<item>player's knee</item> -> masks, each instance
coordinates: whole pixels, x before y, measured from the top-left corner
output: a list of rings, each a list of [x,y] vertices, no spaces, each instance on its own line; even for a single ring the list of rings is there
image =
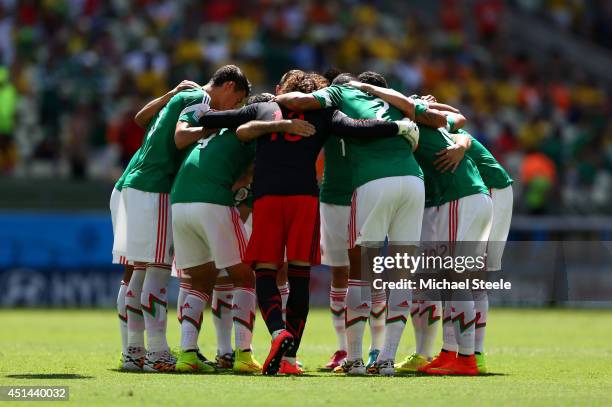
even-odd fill
[[[127,264],[124,268],[123,278],[122,279],[126,284],[129,283],[130,280],[133,273],[134,266],[132,265]]]
[[[342,288],[347,287],[349,275],[348,267],[344,266],[337,266],[331,267],[332,279],[332,286],[338,288]]]
[[[255,287],[255,274],[253,270],[246,264],[241,263],[239,264],[228,268],[228,272],[233,283],[237,287],[244,287],[251,288]]]

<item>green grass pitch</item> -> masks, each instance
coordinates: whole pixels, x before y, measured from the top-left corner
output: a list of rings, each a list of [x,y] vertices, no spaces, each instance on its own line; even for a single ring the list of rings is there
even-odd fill
[[[327,310],[311,310],[299,356],[309,373],[303,377],[236,376],[231,374],[199,375],[123,373],[115,370],[119,353],[119,342],[116,316],[112,311],[16,310],[0,310],[0,385],[66,385],[70,387],[70,403],[76,405],[134,405],[283,406],[339,406],[506,405],[612,405],[612,315],[610,311],[567,310],[493,309],[489,321],[487,347],[489,370],[495,374],[478,377],[440,377],[406,376],[390,378],[376,377],[345,377],[317,371],[337,346]],[[255,337],[255,354],[262,363],[267,354],[269,337],[262,321],[258,316]],[[214,331],[208,311],[200,343],[206,356],[213,357],[215,348]],[[412,329],[408,326],[397,356],[402,358],[413,349]],[[178,344],[178,324],[172,312],[168,338],[173,346]]]

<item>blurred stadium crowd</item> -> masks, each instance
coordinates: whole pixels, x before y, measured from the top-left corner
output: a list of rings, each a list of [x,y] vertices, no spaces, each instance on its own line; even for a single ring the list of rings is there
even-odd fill
[[[133,0],[0,0],[0,172],[18,177],[116,178],[140,144],[143,133],[131,120],[136,110],[149,98],[160,95],[185,78],[203,83],[217,66],[230,62],[241,66],[258,91],[270,90],[284,71],[296,67],[306,70],[325,70],[331,67],[357,72],[368,69],[385,73],[391,86],[410,93],[435,94],[439,100],[458,106],[470,120],[468,129],[484,142],[510,171],[517,183],[517,211],[529,213],[599,213],[612,211],[612,88],[582,72],[580,61],[567,61],[555,50],[535,56],[509,45],[503,17],[508,8],[522,10],[545,22],[553,22],[587,43],[610,47],[612,6],[606,1],[518,0],[509,3],[498,0],[441,0],[434,6],[413,7],[410,2],[345,0],[341,1]]]

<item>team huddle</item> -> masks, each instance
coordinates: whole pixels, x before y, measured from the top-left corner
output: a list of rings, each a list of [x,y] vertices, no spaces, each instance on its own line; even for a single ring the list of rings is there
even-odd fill
[[[486,290],[463,290],[443,299],[440,293],[398,289],[386,291],[373,289],[370,257],[384,250],[415,254],[422,242],[479,242],[478,248],[487,255],[486,270],[500,270],[503,245],[486,242],[505,242],[509,230],[513,199],[511,178],[485,147],[462,129],[467,119],[454,107],[439,102],[432,96],[407,96],[388,87],[383,75],[369,71],[357,75],[333,72],[322,75],[295,70],[284,73],[273,94],[250,95],[250,82],[238,67],[231,64],[218,69],[204,87],[186,80],[168,93],[146,104],[134,119],[146,131],[145,138],[115,186],[110,203],[114,235],[113,262],[126,265],[117,300],[122,341],[121,370],[160,372],[212,372],[229,368],[238,373],[303,374],[297,355],[307,321],[311,266],[328,265],[331,273],[330,310],[339,345],[325,368],[349,375],[378,374],[388,376],[400,372],[472,375],[486,372],[484,341],[488,304]],[[171,275],[180,279],[177,309],[181,335],[179,351],[172,352],[166,338],[168,286]],[[217,338],[217,354],[213,362],[202,355],[198,346],[203,310],[210,301]],[[256,360],[251,345],[257,306],[273,340],[263,365]],[[395,363],[398,346],[408,319],[412,318],[417,350],[403,361]],[[367,361],[362,356],[363,333],[368,322],[372,339]],[[443,328],[443,347],[436,356],[433,349],[441,320]],[[324,163],[322,182],[317,181],[316,161],[322,150]]]

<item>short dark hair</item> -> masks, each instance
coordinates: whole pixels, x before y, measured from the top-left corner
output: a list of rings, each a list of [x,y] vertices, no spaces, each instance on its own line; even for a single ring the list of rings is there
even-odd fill
[[[349,73],[340,73],[340,74],[336,76],[332,82],[332,85],[343,85],[348,83],[349,82],[357,79],[353,74]]]
[[[211,78],[209,82],[213,86],[220,86],[227,82],[233,81],[235,84],[235,91],[244,91],[247,97],[250,93],[251,89],[251,85],[247,78],[237,65],[225,65],[216,70]]]
[[[255,94],[251,96],[247,99],[246,105],[250,105],[255,103],[268,102],[272,101],[274,99],[274,95],[270,93],[262,93],[258,94]]]
[[[389,88],[386,79],[380,74],[376,72],[370,71],[366,71],[359,74],[358,79],[361,82],[380,87]]]
[[[322,74],[328,81],[330,83],[332,83],[336,77],[342,73],[342,71],[337,68],[330,68]]]

